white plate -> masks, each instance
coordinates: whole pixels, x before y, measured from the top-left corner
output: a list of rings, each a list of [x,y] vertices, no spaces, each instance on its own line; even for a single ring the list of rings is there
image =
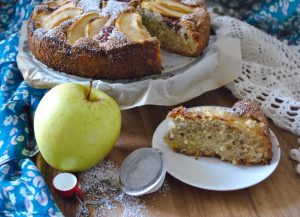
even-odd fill
[[[276,168],[280,159],[280,151],[279,144],[273,132],[270,130],[272,141],[273,158],[270,165],[252,166],[235,166],[230,163],[222,161],[216,158],[202,157],[196,159],[192,156],[188,156],[174,152],[164,141],[163,138],[166,134],[168,130],[170,120],[166,119],[158,126],[154,134],[152,142],[152,146],[161,150],[165,153],[167,164],[167,172],[177,179],[187,184],[200,188],[211,190],[225,191],[241,189],[252,186],[262,181],[272,174],[272,173]]]

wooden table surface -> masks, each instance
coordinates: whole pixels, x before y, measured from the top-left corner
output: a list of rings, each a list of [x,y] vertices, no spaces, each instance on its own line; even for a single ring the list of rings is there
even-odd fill
[[[300,175],[297,175],[294,170],[296,163],[289,158],[288,154],[290,149],[298,146],[296,136],[288,132],[277,127],[269,119],[270,127],[277,137],[281,148],[281,157],[279,165],[273,174],[267,179],[256,185],[246,189],[234,191],[222,192],[205,190],[196,188],[183,183],[169,175],[166,176],[166,181],[169,185],[169,189],[165,195],[156,192],[141,198],[145,203],[149,212],[149,216],[179,217],[190,216],[190,217],[203,216],[300,216]],[[108,157],[116,163],[120,165],[123,159],[132,151],[138,148],[151,146],[152,136],[156,128],[162,120],[164,120],[169,110],[175,107],[149,106],[140,107],[128,110],[122,112],[122,132],[116,146]],[[237,100],[225,87],[209,92],[182,104],[187,107],[206,105],[231,106]],[[66,216],[75,216],[76,211],[79,203],[75,199],[65,200],[50,188],[59,207]],[[37,156],[37,164],[46,180],[50,187],[52,178],[59,172],[47,165],[40,155]]]

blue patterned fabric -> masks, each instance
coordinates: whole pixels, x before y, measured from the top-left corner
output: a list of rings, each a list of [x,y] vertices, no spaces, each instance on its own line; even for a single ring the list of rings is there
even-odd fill
[[[21,160],[12,160],[0,166],[1,173],[0,174],[1,189],[0,200],[0,216],[58,216],[62,216],[61,212],[57,208],[53,201],[54,201],[45,183],[45,182],[36,166],[28,159]]]
[[[245,21],[270,34],[276,36],[280,40],[284,40],[288,43],[292,45],[300,45],[300,0],[209,0],[208,2],[216,3],[222,6],[220,10],[215,11],[217,12],[221,12],[228,15],[233,16]]]
[[[32,123],[33,114],[41,98],[44,94],[46,90],[40,90],[29,87],[24,81],[17,67],[16,58],[18,47],[18,32],[21,26],[23,20],[28,19],[30,13],[35,3],[23,0],[1,0],[0,5],[0,111],[0,216],[61,216],[62,214],[55,204],[45,183],[39,171],[34,164],[29,158],[38,152],[34,137]],[[292,44],[299,44],[300,40],[299,30],[300,26],[299,16],[300,10],[300,0],[262,0],[258,1],[250,0],[211,0],[221,4],[224,13],[235,16],[252,24],[277,37],[282,40],[286,40]]]
[[[11,0],[0,3],[0,79],[1,83],[0,90],[0,122],[1,126],[0,131],[0,216],[63,216],[57,207],[39,171],[28,157],[30,157],[37,153],[38,149],[35,143],[32,125],[32,121],[33,113],[39,101],[46,91],[31,88],[24,82],[21,74],[17,67],[16,58],[18,46],[18,32],[21,26],[23,20],[27,19],[29,15],[33,5],[26,1],[17,1]]]

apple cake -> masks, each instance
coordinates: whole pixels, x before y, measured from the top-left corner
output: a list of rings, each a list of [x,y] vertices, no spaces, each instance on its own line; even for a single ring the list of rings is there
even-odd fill
[[[150,1],[134,0],[111,0],[107,1],[99,0],[46,0],[35,7],[28,22],[27,30],[29,47],[35,58],[50,68],[70,74],[90,78],[113,79],[121,79],[138,78],[143,76],[162,73],[162,62],[160,45],[170,51],[189,56],[196,56],[200,54],[208,43],[210,31],[210,19],[202,0],[154,0]]]
[[[257,103],[249,100],[240,100],[232,108],[214,107],[199,107],[195,109],[187,109],[183,107],[179,107],[172,110],[167,116],[171,121],[171,125],[169,130],[164,139],[169,146],[177,152],[197,157],[202,156],[213,157],[217,157],[224,161],[228,161],[236,165],[246,165],[269,164],[272,158],[272,145],[267,120]]]

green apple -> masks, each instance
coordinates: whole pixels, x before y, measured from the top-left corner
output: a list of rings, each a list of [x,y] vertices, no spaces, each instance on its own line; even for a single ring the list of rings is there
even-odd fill
[[[105,158],[114,146],[119,136],[121,128],[121,113],[118,105],[113,98],[101,91],[90,87],[74,83],[65,83],[56,86],[49,91],[42,99],[37,108],[34,118],[34,130],[37,144],[44,159],[53,167],[60,170],[77,172],[86,170],[94,166],[100,161]]]

